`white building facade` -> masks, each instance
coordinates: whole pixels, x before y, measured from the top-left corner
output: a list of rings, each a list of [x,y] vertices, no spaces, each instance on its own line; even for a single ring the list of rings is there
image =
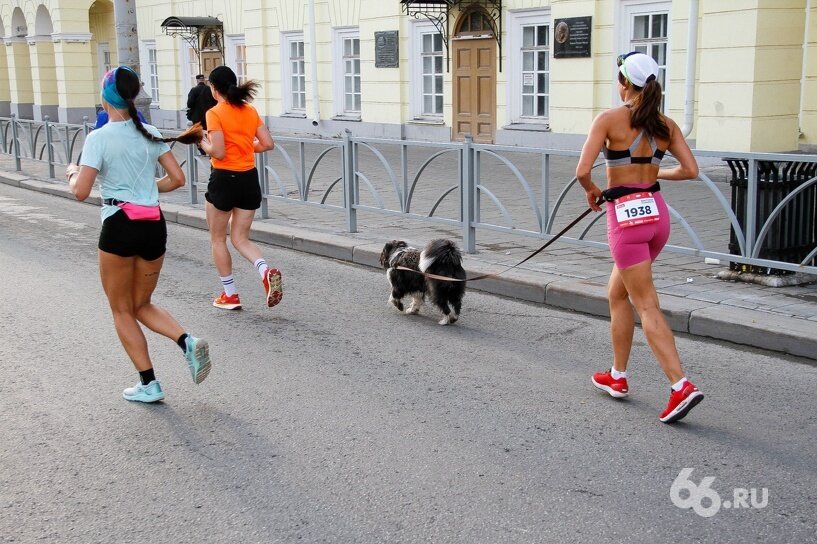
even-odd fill
[[[471,134],[476,142],[578,149],[597,113],[617,103],[615,56],[633,49],[649,53],[659,62],[665,92],[664,111],[685,127],[697,148],[742,151],[784,151],[817,149],[817,0],[755,0],[740,2],[721,0],[263,0],[136,0],[139,67],[151,104],[151,121],[161,128],[184,126],[184,104],[194,76],[224,62],[243,79],[256,79],[263,88],[255,104],[274,131],[335,136],[347,129],[360,136],[449,141]],[[98,76],[118,62],[115,3],[104,0],[0,0],[0,22],[7,54],[0,56],[0,113],[74,121],[93,110],[98,101]]]

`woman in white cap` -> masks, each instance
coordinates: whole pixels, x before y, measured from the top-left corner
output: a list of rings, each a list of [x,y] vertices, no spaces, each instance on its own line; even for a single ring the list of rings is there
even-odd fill
[[[672,332],[661,311],[652,276],[652,264],[670,237],[670,216],[656,180],[689,180],[698,176],[698,166],[677,124],[660,112],[662,91],[658,78],[659,67],[653,58],[643,53],[632,52],[618,57],[618,92],[624,104],[601,113],[592,124],[576,170],[577,179],[586,192],[587,202],[594,211],[601,211],[601,198],[606,202],[609,247],[615,264],[608,285],[613,353],[613,364],[610,370],[593,374],[592,384],[616,398],[623,398],[629,394],[626,371],[632,345],[634,329],[633,305],[639,315],[647,341],[671,384],[670,402],[659,417],[660,421],[670,423],[682,419],[703,397],[701,391],[687,379],[682,368]],[[607,169],[608,188],[603,192],[592,182],[591,169],[600,151],[604,153]],[[661,161],[667,149],[680,164],[670,168],[660,168]]]

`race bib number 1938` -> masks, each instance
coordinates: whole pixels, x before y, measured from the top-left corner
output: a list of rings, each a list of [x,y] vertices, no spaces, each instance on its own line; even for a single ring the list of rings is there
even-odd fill
[[[624,196],[614,201],[616,216],[618,223],[621,228],[647,224],[659,221],[659,211],[654,198],[650,192],[636,193]]]

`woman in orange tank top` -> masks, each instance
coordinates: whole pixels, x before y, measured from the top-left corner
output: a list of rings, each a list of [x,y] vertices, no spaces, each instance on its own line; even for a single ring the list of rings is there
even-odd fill
[[[206,112],[207,136],[200,145],[211,158],[212,170],[206,194],[206,216],[209,229],[213,259],[220,278],[223,290],[213,303],[215,307],[232,310],[242,309],[232,272],[232,258],[226,242],[228,226],[233,247],[245,258],[254,265],[261,278],[267,305],[271,307],[279,303],[282,297],[282,278],[279,270],[268,266],[257,246],[249,240],[249,233],[256,211],[261,205],[262,197],[258,174],[255,164],[255,154],[274,149],[272,137],[254,107],[249,103],[257,92],[259,84],[251,80],[239,86],[235,73],[227,66],[219,66],[209,74],[208,84],[218,104]]]

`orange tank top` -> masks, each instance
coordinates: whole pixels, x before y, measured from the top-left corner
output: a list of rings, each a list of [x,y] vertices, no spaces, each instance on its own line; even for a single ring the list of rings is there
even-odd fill
[[[222,131],[225,147],[225,155],[223,159],[211,158],[211,164],[213,168],[242,172],[255,168],[254,140],[257,130],[263,123],[255,108],[249,104],[234,106],[226,102],[221,102],[206,112],[206,117],[208,132]]]

